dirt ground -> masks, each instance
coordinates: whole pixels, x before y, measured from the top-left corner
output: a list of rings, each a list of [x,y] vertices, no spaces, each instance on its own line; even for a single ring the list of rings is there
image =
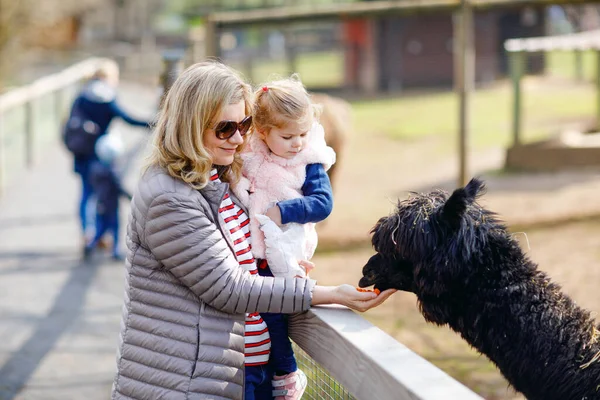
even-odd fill
[[[564,288],[580,305],[596,312],[600,310],[600,293],[597,289],[600,278],[600,219],[593,216],[600,215],[600,170],[568,171],[557,173],[513,174],[498,173],[504,160],[504,150],[491,149],[469,156],[472,175],[480,175],[488,182],[488,192],[481,202],[501,215],[510,226],[527,234],[515,233],[534,261]],[[405,197],[408,191],[427,191],[435,186],[450,190],[456,187],[457,162],[455,157],[430,156],[435,138],[417,142],[393,142],[371,131],[351,136],[346,153],[341,155],[340,179],[335,184],[335,208],[330,218],[318,227],[320,237],[319,252],[314,258],[317,268],[312,274],[321,284],[357,283],[363,265],[373,252],[369,245],[369,231],[378,218],[389,213],[397,199]],[[472,349],[456,334],[448,329],[426,324],[417,309],[414,294],[397,293],[386,303],[364,315],[373,323],[486,398],[495,400],[524,399],[511,389],[492,363]],[[580,221],[553,225],[548,223],[562,220]]]

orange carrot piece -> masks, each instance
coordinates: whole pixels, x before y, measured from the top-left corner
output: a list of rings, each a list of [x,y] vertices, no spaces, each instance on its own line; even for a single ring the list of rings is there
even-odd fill
[[[365,289],[357,287],[356,286],[356,290],[360,292],[373,292],[377,294],[378,295],[380,294],[380,290],[378,289],[373,289],[375,290],[369,289]]]

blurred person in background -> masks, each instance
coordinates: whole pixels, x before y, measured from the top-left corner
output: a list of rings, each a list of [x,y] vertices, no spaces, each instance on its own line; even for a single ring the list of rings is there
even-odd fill
[[[112,258],[116,261],[123,260],[119,247],[119,200],[122,195],[131,201],[131,195],[122,187],[120,174],[117,170],[117,160],[123,154],[124,146],[121,138],[116,134],[112,133],[100,137],[95,145],[98,159],[91,161],[89,171],[88,179],[96,198],[95,234],[92,240],[84,246],[84,259],[89,259],[93,251],[98,245],[105,232],[110,232],[113,240],[112,245]]]
[[[101,65],[89,81],[85,84],[73,103],[69,118],[65,125],[65,143],[74,157],[74,172],[80,176],[82,185],[79,206],[79,215],[84,243],[88,244],[94,235],[87,218],[88,212],[87,208],[93,193],[93,189],[89,179],[89,174],[92,163],[98,159],[95,149],[96,140],[107,134],[112,120],[117,117],[134,126],[148,127],[152,121],[133,118],[122,109],[117,102],[116,97],[119,80],[119,72],[118,65],[112,61],[107,61]],[[67,140],[71,138],[75,139],[72,146]]]
[[[265,277],[258,275],[256,261],[252,254],[248,212],[231,191],[229,185],[239,181],[242,164],[240,153],[250,126],[248,118],[252,113],[251,89],[235,71],[220,63],[208,62],[193,65],[180,74],[166,95],[154,132],[153,146],[148,165],[140,178],[132,200],[128,231],[125,293],[116,372],[111,399],[157,399],[161,398],[210,399],[272,399],[271,375],[268,364],[270,349],[269,332],[259,313],[297,313],[319,304],[340,304],[363,312],[382,303],[395,291],[385,291],[380,294],[361,292],[351,285],[321,286],[309,278]],[[251,388],[244,384],[244,368],[249,365],[261,366],[262,372]]]

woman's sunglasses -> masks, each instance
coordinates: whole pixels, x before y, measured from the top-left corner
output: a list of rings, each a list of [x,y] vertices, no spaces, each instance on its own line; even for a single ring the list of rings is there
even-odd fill
[[[239,130],[240,134],[243,136],[248,132],[252,124],[252,116],[247,116],[239,123],[235,121],[227,120],[219,122],[214,129],[216,134],[217,138],[222,140],[226,140],[232,137]]]

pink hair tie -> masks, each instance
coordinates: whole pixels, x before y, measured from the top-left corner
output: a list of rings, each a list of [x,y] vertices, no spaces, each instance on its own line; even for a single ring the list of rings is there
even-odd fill
[[[264,92],[268,92],[268,87],[267,86],[263,86],[262,89]]]

